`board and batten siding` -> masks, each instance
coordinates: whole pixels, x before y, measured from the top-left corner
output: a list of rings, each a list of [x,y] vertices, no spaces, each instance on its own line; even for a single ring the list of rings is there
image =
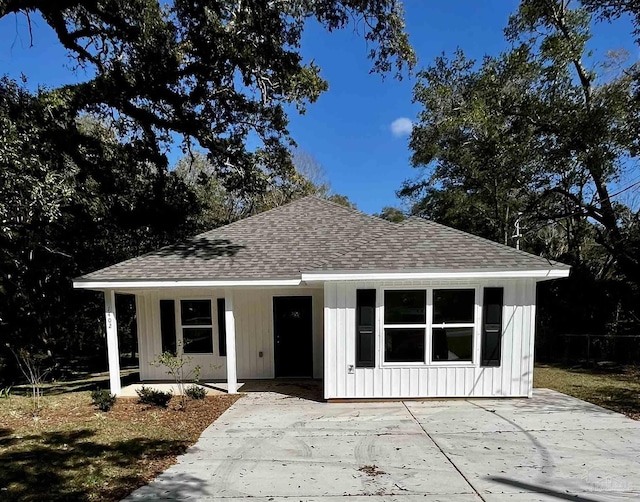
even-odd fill
[[[274,379],[273,296],[311,296],[313,313],[313,370],[314,378],[323,378],[323,290],[315,288],[267,288],[251,289],[240,288],[232,290],[236,332],[236,354],[237,375],[239,379]],[[160,326],[160,300],[205,299],[212,299],[213,337],[213,354],[187,354],[192,360],[191,366],[201,365],[201,379],[226,381],[226,357],[220,357],[218,348],[217,309],[216,298],[225,298],[224,289],[197,289],[141,291],[136,294],[136,304],[139,351],[140,380],[144,381],[165,380],[169,379],[165,368],[149,364],[161,353],[162,345]],[[178,341],[182,335],[176,327]]]
[[[513,280],[437,281],[331,282],[324,284],[325,367],[324,376],[324,393],[326,399],[385,398],[531,396],[532,391],[535,318],[535,305],[536,283],[534,279],[511,279]],[[403,363],[386,364],[383,360],[383,291],[388,288],[401,289],[439,288],[477,288],[474,336],[474,353],[472,362]],[[481,339],[481,304],[483,287],[504,287],[502,358],[500,367],[480,367]],[[356,289],[376,289],[376,363],[374,368],[355,368]],[[431,329],[427,327],[427,347],[430,347]]]

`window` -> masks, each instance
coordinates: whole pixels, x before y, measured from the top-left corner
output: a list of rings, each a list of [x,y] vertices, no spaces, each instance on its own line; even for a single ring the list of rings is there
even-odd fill
[[[473,357],[473,338],[475,323],[475,289],[435,289],[433,293],[432,347],[432,361],[471,361]]]
[[[213,353],[213,332],[211,300],[180,300],[181,314],[181,323],[183,339],[183,349],[184,353]]]
[[[174,300],[160,300],[160,323],[161,331],[162,353],[167,352],[176,353],[176,328],[175,305]]]
[[[357,290],[356,295],[356,367],[375,367],[375,324],[376,292],[375,288],[365,290]]]
[[[384,295],[384,361],[394,363],[402,362],[413,363],[425,363],[426,309],[426,290],[385,290]]]

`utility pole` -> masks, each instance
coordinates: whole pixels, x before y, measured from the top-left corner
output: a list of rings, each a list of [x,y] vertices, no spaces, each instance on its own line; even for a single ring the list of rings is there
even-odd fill
[[[518,212],[518,214],[517,218],[515,222],[515,234],[511,237],[516,239],[516,249],[520,251],[520,239],[522,236],[520,226],[520,224],[522,212]]]

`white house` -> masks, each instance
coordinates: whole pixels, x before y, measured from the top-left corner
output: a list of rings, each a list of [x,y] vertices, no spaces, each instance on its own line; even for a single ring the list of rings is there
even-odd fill
[[[196,236],[189,241],[134,258],[78,278],[74,287],[104,291],[111,389],[116,395],[120,390],[117,325],[114,304],[114,293],[134,294],[136,300],[141,381],[163,380],[167,374],[148,363],[164,350],[185,350],[202,369],[202,379],[226,382],[230,393],[238,390],[238,380],[284,378],[323,378],[325,399],[517,396],[531,396],[534,347],[536,282],[568,276],[570,267],[416,217],[395,224],[312,196]]]

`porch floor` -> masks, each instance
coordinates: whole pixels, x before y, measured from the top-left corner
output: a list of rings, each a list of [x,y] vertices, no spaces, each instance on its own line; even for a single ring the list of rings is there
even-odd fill
[[[243,382],[238,382],[238,393],[256,393],[267,392],[293,398],[297,398],[319,402],[323,402],[323,384],[322,380],[267,379],[269,380],[247,380]],[[175,382],[164,381],[166,382],[136,382],[122,387],[118,397],[137,397],[136,391],[143,386],[162,391],[172,391],[178,396],[178,388]],[[208,395],[226,394],[228,388],[226,382],[211,382],[203,381],[196,385],[205,389]],[[193,385],[187,382],[186,386]]]

